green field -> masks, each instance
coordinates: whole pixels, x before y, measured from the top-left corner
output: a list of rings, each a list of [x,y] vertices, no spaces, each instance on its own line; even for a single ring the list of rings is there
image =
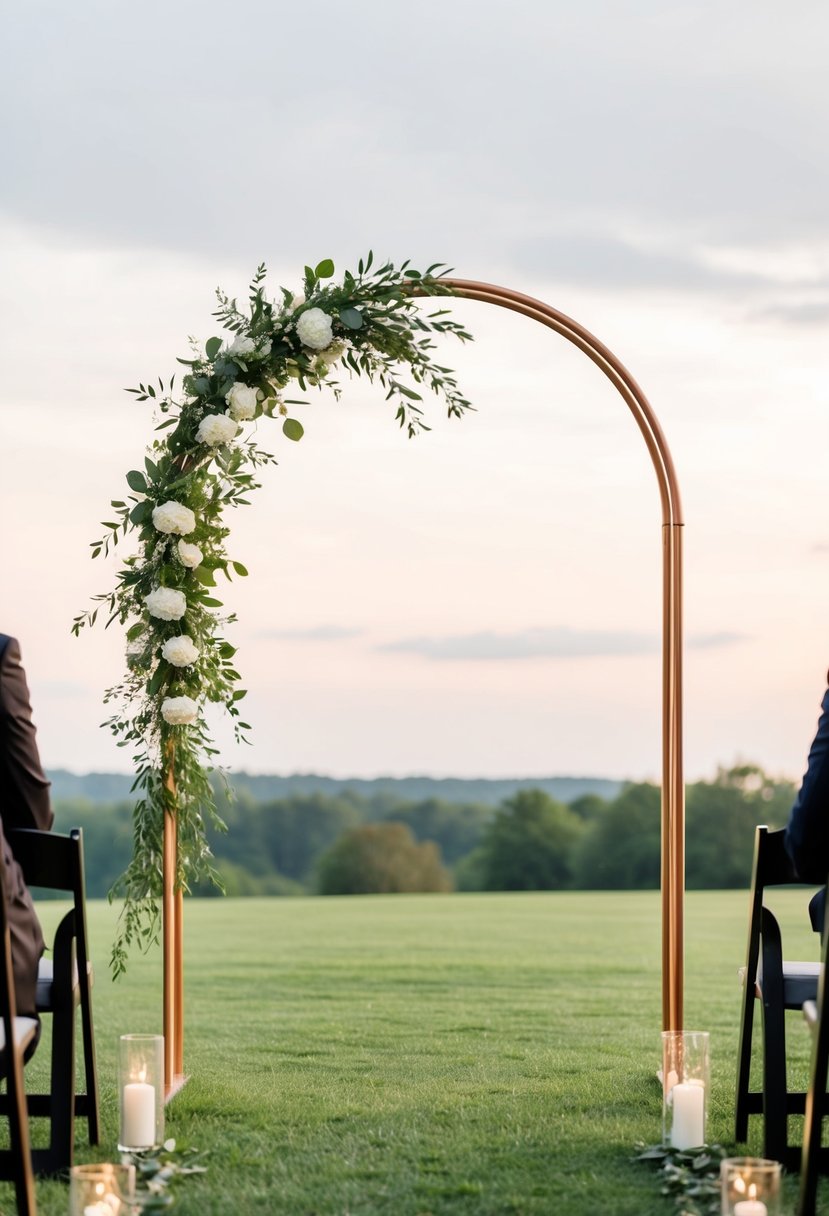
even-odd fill
[[[186,904],[186,1069],[192,1079],[167,1109],[167,1135],[209,1152],[207,1176],[182,1181],[175,1210],[183,1216],[261,1212],[294,1216],[438,1216],[445,1213],[508,1216],[539,1214],[645,1216],[674,1210],[647,1168],[631,1160],[636,1141],[655,1142],[661,1135],[661,1092],[654,1075],[659,1062],[661,1018],[659,895],[655,893],[578,892],[263,900],[201,900]],[[712,1032],[711,1139],[731,1144],[737,1022],[747,909],[745,892],[697,893],[687,897],[686,1026]],[[104,1141],[94,1152],[79,1139],[76,1160],[117,1160],[116,1048],[121,1032],[160,1031],[160,955],[134,958],[125,979],[112,985],[106,972],[114,912],[97,902],[89,908],[97,973],[95,1013],[102,1086]],[[789,891],[782,902],[796,924],[790,955],[811,958],[816,945],[806,925],[803,894]],[[68,1204],[65,1184],[38,1182],[39,1209],[47,1216],[65,1216]],[[789,1039],[801,1071],[807,1056],[807,1031],[794,1019]],[[48,1054],[47,1033],[27,1072],[41,1084]],[[0,1183],[0,1213],[14,1211],[11,1187]],[[53,923],[59,906],[42,905],[44,922]],[[788,1200],[792,1207],[796,1181],[788,1180]]]

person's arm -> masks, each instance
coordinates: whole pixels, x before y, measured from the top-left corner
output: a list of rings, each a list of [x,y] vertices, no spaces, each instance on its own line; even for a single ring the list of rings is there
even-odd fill
[[[53,821],[49,792],[50,784],[42,768],[38,751],[28,688],[17,641],[10,637],[0,657],[0,733],[3,743],[6,786],[2,816],[6,827],[51,829]]]
[[[809,752],[807,769],[792,809],[786,831],[785,846],[799,876],[806,882],[826,883],[829,867],[829,690],[824,696],[817,731]]]

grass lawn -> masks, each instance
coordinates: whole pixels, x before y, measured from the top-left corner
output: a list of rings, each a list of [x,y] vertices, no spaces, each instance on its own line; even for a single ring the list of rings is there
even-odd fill
[[[635,1141],[656,1142],[661,1135],[661,1091],[654,1077],[661,1049],[660,909],[658,893],[576,893],[199,901],[186,904],[186,1069],[192,1080],[167,1108],[167,1135],[209,1152],[207,1175],[182,1181],[175,1210],[182,1216],[267,1213],[291,1216],[441,1216],[529,1216],[535,1214],[642,1216],[673,1211],[649,1169],[631,1161]],[[747,912],[746,892],[691,893],[687,899],[686,1026],[711,1031],[713,1081],[710,1138],[731,1145],[738,1010]],[[159,953],[133,959],[126,978],[112,985],[106,970],[115,913],[95,902],[89,914],[98,976],[94,1002],[103,1103],[103,1145],[91,1151],[78,1134],[77,1161],[117,1160],[116,1052],[119,1033],[161,1030]],[[782,904],[795,921],[797,939],[789,935],[791,957],[813,957],[815,949],[799,892],[783,892]],[[39,1212],[66,1216],[68,1188],[58,1181],[38,1182]],[[789,1040],[800,1070],[806,1067],[808,1033],[793,1021]],[[28,1072],[40,1084],[48,1061],[47,1030]],[[15,1211],[11,1185],[0,1183],[0,1214]],[[58,905],[40,905],[45,925],[55,922]],[[787,1203],[793,1211],[795,1179],[787,1181]],[[750,1148],[759,1152],[759,1126],[754,1127]]]

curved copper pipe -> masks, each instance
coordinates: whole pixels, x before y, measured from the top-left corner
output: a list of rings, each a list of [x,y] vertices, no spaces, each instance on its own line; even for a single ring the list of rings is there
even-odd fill
[[[609,348],[579,323],[542,301],[498,285],[445,277],[439,281],[457,296],[497,305],[533,319],[560,334],[588,356],[614,385],[633,415],[647,446],[657,478],[662,510],[663,581],[662,696],[662,844],[661,849],[663,1029],[680,1029],[683,1025],[685,840],[682,738],[682,511],[678,482],[671,454],[653,409],[635,379]],[[413,287],[413,294],[430,295],[427,283]]]
[[[663,1028],[680,1029],[683,1023],[684,792],[682,760],[682,521],[679,489],[671,454],[655,414],[637,382],[609,349],[579,323],[541,301],[501,286],[446,277],[440,281],[456,295],[510,309],[551,328],[583,351],[609,379],[628,405],[645,440],[657,477],[662,509],[663,565],[662,832],[661,878],[662,900],[662,970]],[[181,890],[176,891],[177,849],[175,816],[164,814],[163,901],[165,1071],[168,1097],[183,1083],[183,903]],[[167,756],[165,783],[175,797],[172,753]],[[427,284],[412,286],[413,294],[429,295]]]

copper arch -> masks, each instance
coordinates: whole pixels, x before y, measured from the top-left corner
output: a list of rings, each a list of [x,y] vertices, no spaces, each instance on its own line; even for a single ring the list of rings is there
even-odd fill
[[[504,307],[537,321],[569,340],[594,362],[619,392],[632,413],[644,439],[656,473],[661,502],[663,570],[661,891],[662,913],[662,1010],[664,1030],[683,1028],[684,940],[684,791],[682,755],[682,518],[679,489],[671,454],[659,424],[642,389],[616,356],[583,326],[547,304],[507,288],[469,280],[445,278],[440,282],[458,296]],[[167,1096],[171,1096],[183,1082],[183,893],[175,888],[177,847],[174,815],[165,817],[163,936],[165,1068]],[[416,287],[417,294],[429,294],[427,287]]]

